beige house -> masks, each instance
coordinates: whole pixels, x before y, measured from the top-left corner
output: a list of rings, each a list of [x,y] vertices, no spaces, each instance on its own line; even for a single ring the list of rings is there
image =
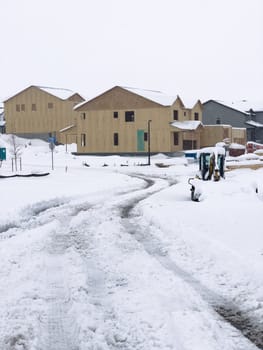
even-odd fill
[[[132,154],[148,152],[154,153],[158,152],[173,153],[185,149],[200,148],[200,136],[202,128],[202,106],[199,100],[189,108],[186,107],[179,96],[168,96],[160,92],[116,86],[91,100],[78,104],[74,109],[78,115],[77,130],[77,154],[119,154],[130,153]]]
[[[6,133],[11,133],[23,137],[34,138],[38,137],[46,140],[50,137],[55,137],[58,142],[63,143],[76,142],[76,114],[73,110],[73,106],[85,100],[79,94],[72,91],[71,90],[37,86],[31,86],[4,101],[4,105],[6,124]]]
[[[244,128],[235,128],[230,125],[217,124],[215,125],[204,125],[202,130],[201,139],[201,147],[214,146],[216,143],[225,141],[227,143],[237,143],[243,145],[245,145],[247,141],[246,133],[246,129]]]

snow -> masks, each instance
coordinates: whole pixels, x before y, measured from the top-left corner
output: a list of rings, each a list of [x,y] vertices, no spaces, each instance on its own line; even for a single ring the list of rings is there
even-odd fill
[[[229,148],[234,149],[244,149],[247,148],[243,145],[236,143],[231,143],[229,146]]]
[[[172,126],[182,130],[196,130],[202,123],[200,121],[188,120],[187,121],[179,122],[180,121],[175,121],[171,123],[171,127]]]
[[[60,132],[64,132],[71,129],[77,125],[74,124],[72,124],[58,131]]]
[[[176,95],[174,96],[168,95],[160,91],[151,90],[139,88],[129,87],[121,87],[124,89],[128,91],[139,95],[145,98],[160,104],[164,106],[170,106],[176,101],[177,97]]]
[[[65,150],[65,146],[57,146],[54,151],[54,171],[51,170],[51,152],[46,142],[20,139],[23,173],[41,171],[51,173],[47,176],[39,178],[18,178],[0,179],[1,206],[0,227],[0,309],[0,350],[42,350],[105,349],[243,350],[262,349],[263,285],[263,238],[262,234],[263,170],[242,169],[226,172],[225,177],[218,182],[195,180],[200,196],[200,202],[191,202],[188,179],[198,172],[198,163],[189,163],[185,157],[170,158],[161,154],[152,157],[151,166],[140,166],[147,163],[146,157],[92,156],[74,156]],[[252,341],[222,317],[217,310],[230,307],[238,313],[253,322]],[[0,145],[7,146],[7,160],[0,169],[0,175],[12,173],[9,149],[11,139],[10,135],[0,135]],[[159,161],[170,166],[164,169],[154,165]],[[74,152],[76,145],[68,145],[67,149]]]
[[[217,100],[217,102],[218,102],[232,108],[247,114],[249,114],[250,109],[251,109],[255,112],[258,112],[263,111],[263,101],[257,101],[249,100],[243,99],[245,100],[227,101],[223,101]]]
[[[252,120],[248,120],[247,122],[246,120],[246,124],[248,124],[248,125],[256,127],[261,128],[263,127],[263,124]]]
[[[42,86],[36,86],[40,89],[61,99],[65,100],[69,98],[75,94],[75,92],[71,90],[63,88],[46,87]]]

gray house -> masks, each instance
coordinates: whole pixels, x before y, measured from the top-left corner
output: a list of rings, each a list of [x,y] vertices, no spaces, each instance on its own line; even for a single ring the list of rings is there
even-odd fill
[[[209,100],[203,104],[203,125],[226,124],[236,128],[246,128],[247,132],[247,140],[256,142],[263,143],[263,100],[261,104],[250,103],[245,100],[238,102],[232,102],[228,103],[224,101]]]

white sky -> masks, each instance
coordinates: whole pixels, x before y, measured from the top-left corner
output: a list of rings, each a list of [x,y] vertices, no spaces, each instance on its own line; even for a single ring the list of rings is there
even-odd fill
[[[247,99],[255,101],[262,100],[263,62],[263,0],[65,0],[10,0],[1,2],[0,30],[1,34],[0,74],[0,101],[31,85],[62,87],[77,91],[85,97],[90,98],[116,85],[120,85],[159,90],[172,95],[179,94],[183,100],[188,98],[206,100],[211,98],[234,100]]]

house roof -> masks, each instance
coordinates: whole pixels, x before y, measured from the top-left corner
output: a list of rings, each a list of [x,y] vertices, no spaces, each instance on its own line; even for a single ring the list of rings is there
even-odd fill
[[[68,89],[62,88],[49,87],[39,86],[34,86],[36,87],[43,91],[55,96],[61,99],[66,100],[75,94],[77,93],[73,91]]]
[[[175,96],[168,95],[160,91],[137,88],[129,87],[122,86],[122,88],[130,92],[134,93],[143,97],[147,99],[157,103],[164,106],[170,106],[175,102],[179,95]]]
[[[183,107],[185,107],[185,106],[179,95],[169,95],[164,93],[160,91],[145,89],[133,87],[120,86],[116,86],[111,89],[105,92],[104,94],[110,91],[111,91],[115,88],[120,88],[129,92],[140,96],[150,101],[158,104],[165,107],[172,106],[178,98]],[[82,102],[78,104],[73,109],[77,109],[89,102],[92,101],[102,95],[100,95],[87,101]],[[195,103],[191,101],[191,108],[197,104],[201,100],[196,100]]]
[[[263,128],[263,124],[258,122],[256,122],[252,120],[248,120],[247,122],[246,120],[246,124],[247,124],[256,128]]]
[[[25,89],[7,98],[6,98],[4,102],[6,102],[12,98],[29,89],[30,88],[36,88],[52,95],[60,99],[65,100],[69,99],[69,98],[78,93],[71,90],[63,88],[49,87],[33,85],[31,85]]]
[[[204,103],[204,105],[207,103],[212,101],[225,106],[233,109],[237,111],[241,112],[245,114],[250,114],[250,110],[252,110],[254,112],[263,112],[263,100],[261,101],[251,101],[247,100],[243,99],[245,100],[234,101],[220,100],[209,100]]]
[[[59,130],[60,133],[62,133],[71,129],[75,127],[77,125],[74,124],[70,124],[72,125],[67,126],[62,129]]]
[[[185,121],[179,122],[181,121],[175,121],[169,124],[173,127],[175,127],[181,130],[190,131],[196,130],[199,127],[203,125],[201,122],[202,121],[189,120]]]

